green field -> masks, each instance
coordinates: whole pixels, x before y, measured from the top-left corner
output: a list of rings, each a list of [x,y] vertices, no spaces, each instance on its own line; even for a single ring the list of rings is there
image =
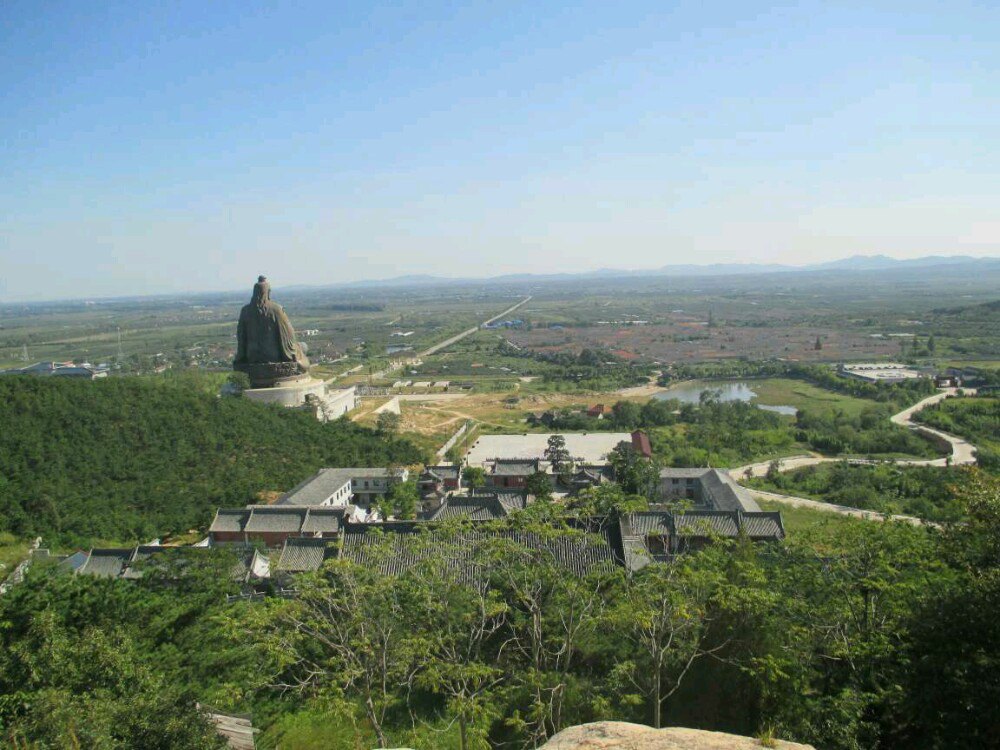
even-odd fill
[[[902,466],[890,463],[860,466],[843,463],[829,463],[806,467],[780,474],[772,479],[760,478],[751,480],[752,486],[769,491],[883,513],[914,516],[938,522],[959,521],[965,517],[965,508],[961,499],[962,489],[971,478],[970,469],[963,467],[946,468],[915,466]]]
[[[757,395],[755,403],[762,405],[785,405],[817,413],[827,413],[839,410],[850,416],[856,416],[875,405],[872,401],[830,391],[800,380],[781,378],[771,378],[759,380],[751,380],[747,383]]]
[[[758,503],[762,510],[781,513],[786,534],[790,539],[805,534],[826,549],[838,549],[838,538],[848,529],[857,525],[872,522],[849,516],[831,512],[815,510],[809,508],[795,507],[782,503],[762,499],[758,499]]]

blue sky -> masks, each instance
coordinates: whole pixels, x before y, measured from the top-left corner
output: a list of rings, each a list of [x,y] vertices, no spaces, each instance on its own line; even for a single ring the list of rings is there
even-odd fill
[[[990,3],[582,3],[577,5],[493,3],[65,3],[7,1],[0,6],[0,300],[243,288],[263,272],[278,286],[424,273],[459,276],[738,261],[805,263],[863,253],[1000,255],[1000,4]]]

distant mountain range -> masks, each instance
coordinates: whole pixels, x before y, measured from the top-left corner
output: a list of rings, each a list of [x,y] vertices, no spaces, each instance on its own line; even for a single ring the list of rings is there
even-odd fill
[[[502,275],[490,277],[444,277],[429,275],[408,275],[378,280],[364,280],[324,286],[347,288],[401,286],[424,286],[448,283],[469,283],[488,281],[507,283],[527,283],[594,278],[619,278],[632,276],[705,277],[776,274],[812,274],[832,272],[858,272],[915,270],[943,266],[955,269],[961,267],[978,270],[1000,270],[1000,258],[978,258],[970,256],[930,256],[902,260],[883,255],[857,255],[835,261],[799,266],[774,264],[737,263],[709,264],[705,265],[689,264],[666,265],[659,268],[634,270],[609,268],[577,273],[539,274],[526,273]],[[308,288],[302,286],[285,288]]]
[[[936,269],[935,273],[961,279],[972,274],[1000,274],[1000,257],[932,256],[901,260],[884,255],[858,255],[834,261],[799,266],[776,264],[739,263],[665,265],[655,269],[624,269],[606,268],[576,273],[539,274],[527,273],[510,274],[487,277],[449,277],[424,274],[403,275],[386,279],[359,280],[351,282],[286,285],[277,288],[278,294],[330,289],[357,290],[384,288],[427,287],[461,284],[471,285],[487,283],[517,285],[581,281],[589,279],[626,279],[632,277],[669,278],[673,277],[706,278],[774,275],[881,274],[912,280],[928,269]],[[155,299],[171,300],[180,297],[192,299],[224,297],[243,298],[246,290],[237,290],[189,293],[185,294],[171,293],[103,298],[103,301],[135,301]],[[50,300],[26,301],[12,304],[25,305],[80,301],[93,305],[95,297],[82,300]]]

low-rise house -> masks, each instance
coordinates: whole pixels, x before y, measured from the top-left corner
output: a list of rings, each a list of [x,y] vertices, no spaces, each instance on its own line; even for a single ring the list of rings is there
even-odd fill
[[[871,363],[849,364],[844,363],[838,367],[838,373],[842,376],[860,380],[871,383],[885,383],[890,384],[919,379],[925,376],[920,372],[902,363]]]
[[[346,468],[324,468],[280,497],[275,505],[312,506],[345,506],[349,504],[370,505],[381,500],[393,482],[408,480],[409,472],[405,469],[391,470],[387,468],[369,467],[350,467]]]
[[[84,563],[77,569],[77,573],[102,577],[116,578],[121,576],[127,568],[135,548],[120,549],[108,548],[95,548],[90,551]]]
[[[984,385],[988,382],[984,376],[984,370],[973,366],[968,366],[959,368],[947,368],[944,374],[957,380],[957,386],[968,387],[976,387]]]
[[[619,522],[623,563],[629,571],[636,571],[652,562],[666,562],[676,555],[699,549],[719,538],[735,539],[740,537],[756,542],[772,542],[784,539],[785,533],[779,512],[756,512],[705,510],[680,513],[663,510],[651,510],[621,515]]]
[[[219,509],[209,529],[210,545],[231,544],[244,545],[259,541],[271,548],[281,547],[288,538],[303,537],[325,539],[336,539],[341,531],[346,516],[354,511],[353,506],[321,507],[301,506],[252,506],[242,509]]]
[[[155,557],[171,549],[197,550],[196,554],[210,554],[209,548],[199,547],[173,548],[156,545],[139,545],[135,547],[123,548],[97,548],[85,553],[82,564],[74,568],[77,556],[81,553],[71,556],[64,563],[72,558],[73,562],[65,565],[78,574],[112,578],[137,579],[144,575],[146,568]],[[242,584],[255,580],[266,579],[269,575],[268,556],[251,546],[236,547],[237,556],[231,574],[233,580]]]
[[[551,427],[556,422],[557,418],[555,412],[548,410],[539,415],[533,413],[529,414],[525,421],[532,426],[542,425],[546,427]]]
[[[605,465],[581,464],[575,467],[574,473],[563,482],[567,491],[571,494],[576,494],[583,490],[609,483],[611,482],[611,470],[609,466]]]
[[[589,417],[600,419],[602,419],[612,414],[612,408],[601,403],[600,403],[586,409],[585,413]]]
[[[538,459],[531,460],[511,459],[497,459],[493,464],[487,475],[487,484],[490,488],[502,490],[523,490],[526,486],[527,478],[536,473],[545,471],[542,462]]]
[[[479,495],[453,495],[445,498],[439,506],[423,516],[427,521],[442,521],[454,518],[461,518],[478,521],[496,520],[509,516],[512,512],[524,509],[528,500],[522,493],[488,493]]]
[[[659,495],[664,502],[688,501],[692,508],[703,510],[722,510],[729,511],[738,510],[752,512],[760,511],[760,508],[747,490],[736,483],[726,471],[707,468],[667,468],[660,471]]]
[[[418,478],[418,486],[422,496],[438,495],[442,496],[449,492],[458,492],[461,488],[461,466],[453,464],[446,464],[442,465],[427,465]]]
[[[45,361],[24,367],[0,371],[0,374],[13,375],[27,375],[45,377],[68,377],[92,380],[100,378],[107,377],[108,373],[105,369],[96,368],[86,363],[77,365],[72,362],[57,362]]]

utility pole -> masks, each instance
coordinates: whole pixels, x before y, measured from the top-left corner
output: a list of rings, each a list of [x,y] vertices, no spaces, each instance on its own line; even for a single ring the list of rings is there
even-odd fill
[[[123,354],[122,339],[122,331],[119,325],[117,331],[118,346],[117,351],[117,359],[120,364],[124,356]]]
[[[21,358],[25,363],[29,362],[29,355],[26,343],[23,345]]]

